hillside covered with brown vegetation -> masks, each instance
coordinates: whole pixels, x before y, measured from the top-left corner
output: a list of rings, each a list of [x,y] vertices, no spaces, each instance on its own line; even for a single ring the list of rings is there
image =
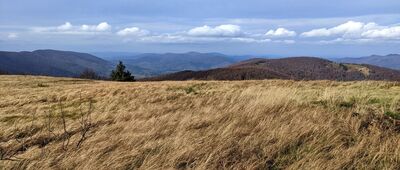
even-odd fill
[[[227,67],[201,71],[185,71],[164,75],[157,77],[146,79],[144,80],[251,80],[274,79],[307,80],[337,80],[344,81],[367,80],[383,80],[400,81],[400,71],[371,65],[347,64],[342,64],[319,58],[309,57],[290,57],[292,58],[272,59],[252,59],[237,63]]]
[[[344,63],[348,63],[367,64],[376,65],[382,67],[390,68],[400,70],[400,54],[389,54],[387,55],[373,55],[365,57],[351,58],[340,58],[332,59],[335,61]]]
[[[400,84],[396,82],[373,81],[351,82],[317,81],[264,80],[250,81],[222,81],[144,82],[124,83],[61,78],[22,76],[0,76],[0,169],[189,169],[374,169],[400,169],[400,124]]]

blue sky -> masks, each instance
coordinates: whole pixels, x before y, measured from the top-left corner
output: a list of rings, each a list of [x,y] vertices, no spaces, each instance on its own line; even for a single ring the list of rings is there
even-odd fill
[[[400,53],[400,0],[338,0],[332,1],[310,0],[282,0],[278,1],[262,0],[125,0],[37,0],[33,1],[21,0],[0,0],[0,50],[14,51],[44,49],[55,49],[88,52],[114,51],[135,52],[185,52],[189,51],[210,52],[218,52],[238,55],[242,54],[291,56],[306,55],[329,57],[348,57],[378,54]]]

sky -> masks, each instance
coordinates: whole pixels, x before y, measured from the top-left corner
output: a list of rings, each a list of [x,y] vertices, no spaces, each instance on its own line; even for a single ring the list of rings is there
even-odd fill
[[[395,53],[400,53],[400,0],[337,0],[333,1],[309,0],[172,0],[36,0],[0,0],[0,50],[7,51],[29,51],[39,49],[53,49],[86,52],[130,52],[141,53],[150,52],[154,53],[195,51],[202,52],[218,52],[233,55],[314,56],[325,57],[356,57],[377,54],[381,55]]]

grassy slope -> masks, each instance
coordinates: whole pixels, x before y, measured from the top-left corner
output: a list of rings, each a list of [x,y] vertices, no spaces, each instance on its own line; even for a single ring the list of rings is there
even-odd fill
[[[58,78],[14,76],[0,76],[0,150],[4,160],[0,160],[0,169],[13,167],[18,168],[107,169],[111,168],[124,169],[140,168],[145,169],[193,168],[200,169],[240,169],[269,168],[312,169],[377,168],[400,169],[400,127],[384,113],[389,112],[396,115],[400,107],[400,83],[386,82],[345,82],[315,81],[305,82],[270,80],[271,81],[207,82],[196,81],[180,82],[153,82],[119,83]],[[92,125],[83,143],[77,148],[80,139],[79,108],[86,111],[88,98],[94,100],[91,118]],[[72,136],[63,150],[62,124],[60,118],[60,105],[67,117],[67,130]],[[46,119],[49,112],[52,118]],[[54,129],[51,133],[47,129]],[[45,128],[50,123],[50,128]]]

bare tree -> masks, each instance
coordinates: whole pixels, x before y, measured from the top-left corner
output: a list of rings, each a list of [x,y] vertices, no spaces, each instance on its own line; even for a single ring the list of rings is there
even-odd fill
[[[91,97],[88,101],[88,108],[86,112],[84,112],[82,106],[84,103],[81,96],[80,97],[81,103],[79,109],[80,115],[80,119],[81,131],[80,129],[81,135],[80,139],[78,142],[76,146],[78,149],[82,143],[86,138],[86,135],[87,133],[90,129],[92,125],[91,119],[91,115],[93,106],[93,100]]]
[[[97,80],[102,78],[92,69],[86,68],[88,69],[83,70],[83,71],[79,76],[79,78],[88,79],[92,79]]]
[[[62,134],[63,143],[62,148],[63,146],[63,150],[67,150],[68,144],[69,146],[69,141],[71,136],[67,129],[66,117],[66,113],[63,111],[63,107],[60,99],[59,104],[60,114],[60,118],[62,123],[63,129],[63,136]]]

